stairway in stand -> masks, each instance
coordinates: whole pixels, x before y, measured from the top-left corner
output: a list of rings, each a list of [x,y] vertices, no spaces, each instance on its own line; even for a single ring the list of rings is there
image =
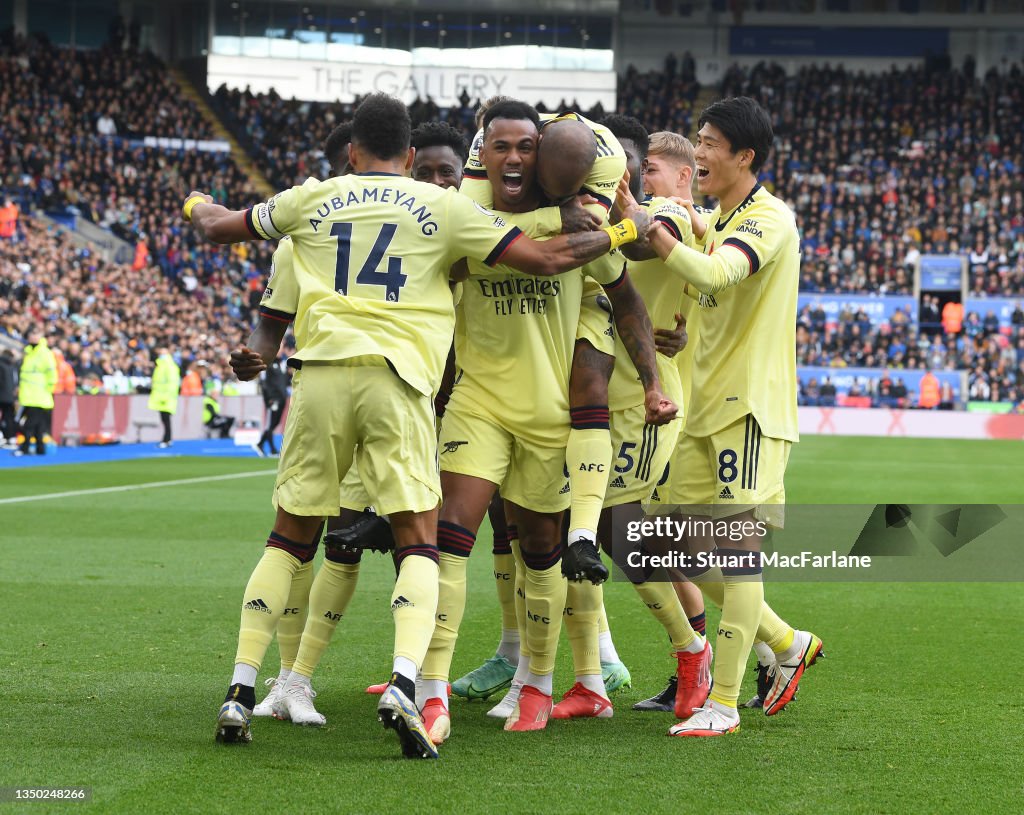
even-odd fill
[[[721,97],[721,92],[717,84],[701,86],[698,96],[694,102],[692,110],[691,131],[689,135],[690,140],[695,146],[698,129],[698,122],[701,112],[712,103]]]
[[[270,198],[276,192],[245,150],[241,146],[231,132],[227,129],[209,106],[206,94],[199,91],[187,77],[177,67],[169,66],[169,73],[179,86],[184,96],[194,102],[201,113],[211,126],[216,138],[229,142],[232,158],[252,182],[255,188],[264,199]]]

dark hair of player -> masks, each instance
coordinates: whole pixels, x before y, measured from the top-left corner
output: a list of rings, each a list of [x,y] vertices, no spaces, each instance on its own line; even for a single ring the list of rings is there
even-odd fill
[[[640,121],[633,117],[617,114],[611,114],[603,119],[601,123],[610,130],[616,138],[632,140],[640,152],[640,159],[646,157],[650,147],[649,134]]]
[[[386,161],[401,157],[409,150],[411,133],[411,123],[407,108],[400,100],[383,93],[376,93],[368,95],[356,109],[352,121],[352,142],[364,149],[377,158]]]
[[[474,121],[475,127],[479,130],[483,125],[483,119],[489,109],[499,103],[507,101],[515,101],[513,97],[501,95],[496,95],[481,102],[475,114]]]
[[[351,140],[352,126],[351,121],[345,121],[335,127],[324,141],[323,152],[333,171],[339,172],[347,162],[347,153],[346,149]]]
[[[427,122],[419,125],[412,131],[411,140],[411,146],[418,149],[436,146],[449,146],[464,163],[468,156],[468,147],[462,133],[447,123],[443,122]]]
[[[716,127],[729,142],[731,151],[734,155],[741,150],[751,149],[755,154],[750,166],[751,172],[756,174],[766,160],[773,144],[774,136],[772,125],[768,114],[756,101],[749,97],[731,97],[713,103],[701,112],[698,129],[708,123]]]
[[[483,126],[485,133],[491,122],[497,119],[530,120],[539,128],[540,121],[538,112],[532,106],[517,100],[499,102],[491,106],[487,111],[483,120]]]

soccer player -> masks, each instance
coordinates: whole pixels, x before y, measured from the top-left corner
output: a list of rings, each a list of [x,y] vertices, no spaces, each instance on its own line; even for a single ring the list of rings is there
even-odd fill
[[[576,528],[592,503],[593,481],[600,485],[594,519],[582,524],[596,528],[611,452],[607,418],[608,383],[614,364],[614,332],[608,300],[599,285],[586,280],[569,382],[570,430],[566,456],[570,485],[570,527]],[[521,642],[515,607],[516,586],[521,590],[522,574],[517,572],[512,548],[518,545],[518,532],[514,524],[506,524],[502,500],[496,495],[488,512],[494,532],[494,572],[502,615],[502,636],[494,655],[480,666],[452,683],[452,692],[465,697],[485,699],[514,682]],[[561,134],[573,138],[571,125],[558,134],[559,126],[547,131],[551,138],[541,139],[537,154],[538,174],[565,188],[585,187],[601,157],[587,163],[594,150],[580,151],[572,144],[558,144]],[[600,661],[605,684],[609,691],[631,684],[631,675],[616,653],[603,605],[600,614]],[[492,105],[513,100],[509,97],[494,97],[485,101],[477,112],[476,123],[478,130],[468,166],[470,173],[481,168],[479,154],[483,141],[482,120]],[[597,580],[607,575],[592,542],[597,533],[587,537],[585,532],[572,536],[577,551],[583,548],[584,571],[598,567]],[[487,714],[499,718],[508,718],[518,697],[519,681],[508,696]],[[468,185],[479,202],[490,205],[494,199],[489,185]],[[572,550],[563,551],[563,573],[581,568]],[[601,139],[622,155],[621,149],[607,128],[587,123],[601,132]],[[600,167],[599,179],[615,171],[620,178],[625,166],[625,159],[610,170],[607,159]],[[585,223],[568,224],[565,204],[559,212],[565,230],[593,227]],[[576,173],[565,173],[565,155],[575,155]],[[548,168],[560,167],[561,175]]]
[[[567,543],[562,570],[567,574],[581,573],[585,579],[600,583],[609,576],[596,547],[597,529],[612,452],[607,415],[607,385],[614,364],[613,353],[603,347],[602,335],[608,328],[606,319],[602,320],[601,305],[607,301],[597,285],[589,284],[584,293],[580,340],[576,347],[571,380],[571,424],[566,456],[571,495]],[[622,147],[607,127],[571,112],[539,115],[538,184],[553,204],[573,203],[581,189],[597,202],[586,208],[599,222],[606,222],[611,199],[627,164]],[[487,208],[494,202],[479,155],[483,131],[478,131],[467,164],[463,191]],[[573,139],[578,138],[581,124],[591,131],[594,151],[585,155],[574,149]],[[607,623],[602,613],[603,628]]]
[[[626,515],[638,521],[643,515],[641,504],[649,499],[666,468],[678,435],[679,421],[662,428],[644,423],[643,394],[621,347],[617,347],[608,397],[615,465],[607,474],[600,533],[601,542],[611,552],[613,516],[618,526]],[[569,582],[564,620],[573,648],[576,682],[553,711],[554,718],[610,717],[614,712],[601,681],[598,659],[598,613],[602,605],[601,586]],[[685,678],[691,670],[691,663],[710,662],[710,652],[702,636],[695,636],[686,623],[682,609],[670,585],[634,578],[634,585],[649,609],[665,628],[678,659],[677,674]],[[650,249],[630,260],[627,268],[655,323],[671,323],[676,317],[682,287]],[[642,195],[642,169],[649,148],[647,131],[633,117],[609,116],[604,121],[626,152],[632,195]],[[684,242],[693,243],[689,216],[683,208],[665,199],[653,199],[645,203],[654,218]],[[682,404],[683,395],[675,362],[666,355],[658,354],[659,372],[667,394]],[[680,709],[692,713],[693,703],[684,692],[679,699]]]
[[[459,188],[462,182],[464,165],[469,155],[464,136],[449,124],[440,122],[429,122],[418,125],[412,134],[411,144],[416,151],[413,163],[412,176],[415,180],[436,185],[442,188]]]
[[[692,233],[698,239],[702,239],[706,228],[706,213],[692,206],[692,182],[696,169],[693,144],[685,137],[676,133],[662,131],[650,135],[650,146],[643,167],[643,189],[646,196],[681,201],[687,210]],[[686,346],[674,357],[678,370],[683,397],[683,407],[680,418],[680,436],[685,424],[691,390],[691,374],[693,350],[699,338],[699,310],[695,299],[684,292],[680,298],[679,313],[675,316],[685,327],[687,338]],[[675,591],[694,632],[704,638],[706,631],[703,597],[699,589],[687,581],[674,583]],[[680,674],[678,668],[662,692],[633,705],[633,710],[674,712]],[[671,474],[667,466],[660,482],[663,486]],[[661,497],[656,488],[650,500],[660,502]],[[691,676],[690,666],[681,663],[678,667]],[[656,330],[656,336],[667,332]]]
[[[651,230],[650,245],[673,273],[701,294],[700,337],[693,357],[693,390],[685,434],[675,453],[668,490],[669,500],[700,520],[759,521],[778,528],[784,523],[784,475],[791,445],[798,440],[796,415],[795,320],[800,255],[798,229],[790,209],[758,183],[756,174],[769,154],[774,136],[769,117],[754,100],[742,97],[718,101],[701,112],[696,153],[698,190],[719,199],[700,251],[687,247],[659,223]],[[777,672],[764,706],[767,716],[778,712],[791,700],[804,671],[821,653],[822,641],[811,633],[793,630],[764,603],[760,567],[743,558],[746,552],[759,552],[761,539],[750,533],[739,543],[721,540],[716,552],[724,559],[722,567],[686,575],[723,608],[716,645],[713,685],[707,702],[669,732],[678,736],[719,736],[739,730],[737,703],[743,670],[755,636],[766,642],[777,656]],[[690,539],[691,550],[711,551],[715,541]]]
[[[218,718],[216,738],[226,742],[249,741],[255,678],[276,624],[282,615],[292,574],[309,552],[325,516],[335,512],[341,476],[350,468],[358,444],[360,473],[383,514],[390,515],[400,566],[391,606],[395,625],[395,653],[390,685],[377,706],[380,720],[398,733],[406,757],[437,757],[413,701],[416,674],[429,644],[437,602],[437,508],[441,493],[437,473],[432,397],[439,384],[453,326],[452,298],[448,285],[450,265],[460,257],[530,269],[535,275],[554,276],[592,261],[647,229],[648,219],[638,207],[629,206],[630,222],[619,229],[560,236],[541,244],[455,193],[406,178],[412,162],[408,111],[397,99],[376,93],[364,100],[354,115],[349,156],[355,174],[322,182],[311,179],[249,210],[231,212],[197,191],[187,197],[183,211],[201,237],[217,244],[292,237],[295,268],[301,294],[295,323],[308,325],[309,342],[294,355],[301,367],[295,386],[274,495],[277,516],[268,545],[246,588],[234,675]]]
[[[506,268],[492,269],[471,262],[456,330],[457,382],[443,420],[439,444],[444,499],[437,537],[441,554],[441,588],[435,632],[423,667],[425,720],[434,741],[445,740],[451,731],[445,686],[465,602],[466,561],[495,490],[500,487],[518,529],[524,581],[526,636],[520,668],[526,676],[521,695],[506,723],[506,730],[543,729],[551,709],[551,678],[565,590],[560,568],[561,515],[568,504],[568,487],[563,469],[568,428],[568,378],[576,337],[583,286],[583,272],[547,281]],[[536,178],[538,123],[536,110],[520,102],[505,102],[490,107],[484,118],[485,138],[481,156],[499,213],[532,213],[542,201]],[[676,407],[662,397],[654,358],[653,335],[647,315],[616,253],[586,267],[586,272],[603,284],[615,308],[618,329],[639,370],[654,422],[673,417]],[[595,145],[587,127],[573,123],[579,140],[574,149]]]
[[[346,527],[360,520],[362,507],[369,501],[359,481],[357,468],[353,465],[342,484],[339,515],[328,519],[324,562],[314,579],[313,571],[314,545],[294,573],[285,609],[276,631],[281,663],[278,675],[265,680],[270,692],[253,710],[253,716],[278,718],[298,724],[319,726],[326,723],[326,718],[316,710],[312,700],[316,695],[309,680],[336,626],[354,594],[362,553],[333,545],[332,531]],[[231,354],[231,367],[241,381],[247,381],[267,370],[278,353],[285,334],[298,309],[299,293],[293,266],[292,240],[286,238],[281,240],[273,255],[270,278],[262,299],[257,324],[246,346]],[[333,129],[324,142],[324,154],[330,164],[332,178],[349,173],[348,147],[351,137],[351,122],[343,122]],[[307,344],[307,325],[301,324],[295,328],[297,343],[302,348]]]
[[[352,466],[342,482],[339,515],[328,520],[328,533],[325,537],[325,562],[308,592],[309,613],[293,651],[289,640],[290,662],[282,656],[281,674],[267,683],[272,685],[270,695],[254,709],[254,715],[273,716],[300,724],[320,726],[327,720],[314,706],[311,678],[328,646],[338,623],[344,615],[355,590],[362,552],[360,548],[339,545],[345,537],[355,537],[364,544],[383,535],[390,537],[390,526],[374,513],[363,514],[363,509],[374,502],[362,486],[357,467]],[[447,124],[427,123],[417,127],[411,134],[411,145],[416,150],[412,167],[412,178],[443,188],[458,188],[467,152],[465,141],[461,134]],[[261,307],[261,319],[264,314],[283,320],[292,320],[300,297],[288,253],[286,266],[279,262],[280,248],[275,255],[274,273]],[[324,150],[335,175],[342,175],[347,168],[347,148],[350,126],[343,124],[329,138]],[[297,604],[290,598],[285,620]],[[379,695],[387,689],[385,684],[373,687]],[[283,652],[282,631],[279,626],[278,638]],[[290,241],[282,241],[280,247],[290,246]]]

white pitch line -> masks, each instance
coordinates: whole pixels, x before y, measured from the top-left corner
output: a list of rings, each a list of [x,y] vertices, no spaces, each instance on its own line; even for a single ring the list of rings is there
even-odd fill
[[[23,503],[35,501],[138,490],[143,489],[236,479],[269,474],[275,474],[277,470],[261,470],[241,473],[202,477],[176,480],[125,485],[112,487],[54,493],[0,499],[0,505],[5,504]]]

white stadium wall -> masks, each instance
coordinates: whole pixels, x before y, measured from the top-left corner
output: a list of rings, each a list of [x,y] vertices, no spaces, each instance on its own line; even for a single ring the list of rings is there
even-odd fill
[[[815,435],[1024,440],[1024,415],[920,410],[799,407],[798,412],[800,434]],[[148,408],[148,395],[56,395],[53,419],[53,435],[58,441],[67,436],[84,437],[91,434],[109,433],[124,442],[158,442],[162,435],[158,414]],[[181,397],[172,425],[175,439],[195,439],[204,437],[202,397]],[[220,399],[223,415],[236,417],[236,427],[244,422],[263,423],[265,409],[260,396],[227,396]]]
[[[994,414],[947,411],[810,407],[799,407],[798,412],[799,430],[802,435],[861,436],[888,437],[1024,440],[1024,414]]]
[[[239,89],[250,88],[253,93],[265,93],[272,89],[285,99],[296,98],[308,101],[351,102],[356,96],[381,91],[398,96],[408,103],[430,97],[441,107],[456,106],[463,89],[474,99],[500,94],[542,102],[556,108],[562,100],[575,100],[586,110],[599,102],[607,111],[615,108],[616,74],[612,71],[498,69],[486,67],[439,67],[416,65],[395,65],[298,59],[260,58],[211,54],[207,62],[208,86],[212,93],[222,84]]]

